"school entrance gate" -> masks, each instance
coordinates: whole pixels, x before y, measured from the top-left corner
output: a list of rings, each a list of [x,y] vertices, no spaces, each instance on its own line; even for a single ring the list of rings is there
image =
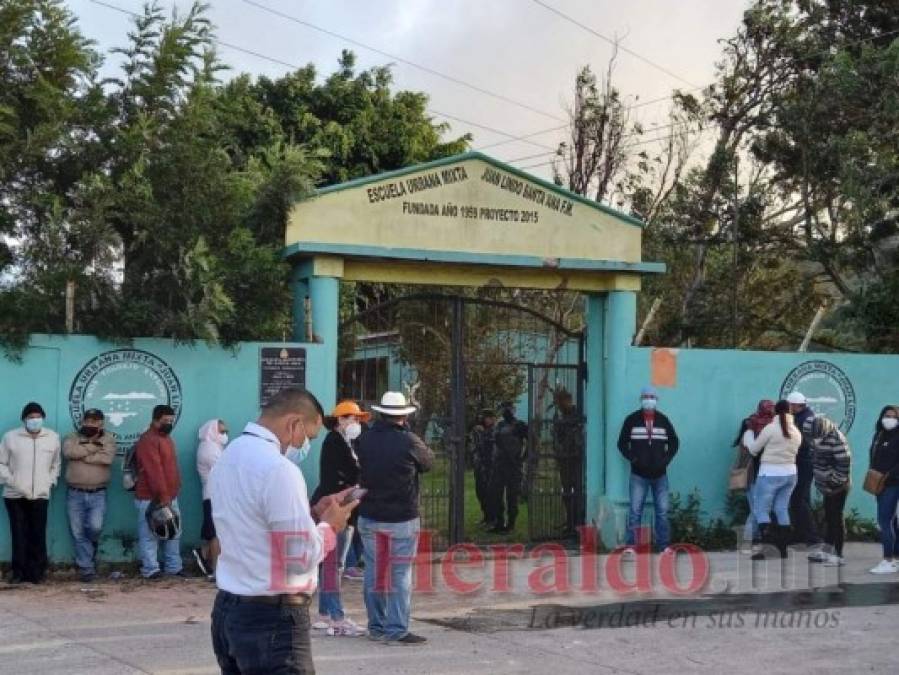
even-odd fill
[[[405,295],[361,311],[341,323],[337,380],[338,398],[351,398],[370,406],[387,390],[403,391],[420,410],[410,421],[415,431],[425,439],[436,455],[435,469],[421,477],[422,524],[433,532],[438,547],[463,541],[495,540],[480,527],[482,512],[476,495],[471,432],[484,408],[496,410],[502,401],[514,402],[518,417],[529,425],[523,464],[522,503],[514,535],[532,541],[569,538],[584,521],[584,446],[583,400],[585,368],[583,332],[570,330],[556,320],[511,299],[509,293],[495,292],[473,296],[430,292]],[[583,299],[570,294],[558,294],[559,302],[574,304]]]
[[[414,422],[441,459],[423,484],[424,520],[447,544],[472,537],[479,510],[466,485],[467,438],[480,407],[496,407],[505,397],[517,402],[518,417],[529,424],[526,476],[528,527],[519,537],[536,540],[561,537],[573,522],[599,525],[600,504],[612,471],[617,486],[621,468],[606,458],[617,434],[607,422],[607,393],[623,391],[641,274],[664,272],[664,265],[641,262],[642,222],[475,152],[324,188],[294,206],[287,226],[285,254],[294,266],[294,340],[319,343],[336,376],[333,384],[316,392],[327,407],[344,395],[371,405],[387,388],[405,391],[421,408]],[[514,295],[515,288],[580,297],[586,330],[574,333]],[[341,284],[395,284],[412,290],[386,303],[341,317]]]

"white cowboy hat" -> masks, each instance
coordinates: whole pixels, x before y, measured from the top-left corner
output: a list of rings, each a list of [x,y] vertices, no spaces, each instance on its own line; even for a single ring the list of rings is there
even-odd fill
[[[416,411],[416,406],[408,405],[404,394],[397,392],[386,392],[382,397],[380,405],[371,405],[372,410],[389,416],[400,417],[408,415]]]

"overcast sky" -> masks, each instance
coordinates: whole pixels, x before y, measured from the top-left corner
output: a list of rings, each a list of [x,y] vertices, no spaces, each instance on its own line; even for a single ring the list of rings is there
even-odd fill
[[[612,48],[606,41],[565,20],[533,0],[252,0],[280,12],[515,101],[518,106],[398,62],[394,69],[397,87],[428,92],[435,118],[444,113],[497,131],[490,131],[451,119],[453,133],[472,132],[475,150],[489,144],[485,152],[523,168],[549,160],[542,155],[564,138],[563,129],[532,137],[532,143],[521,141],[492,145],[512,137],[562,126],[576,71],[586,63],[604,73]],[[705,85],[711,80],[720,51],[719,39],[733,35],[749,0],[541,0],[600,34],[619,37],[623,46],[668,70],[670,75],[628,53],[620,53],[614,75],[615,83],[624,96],[639,103],[666,96],[674,89]],[[332,71],[342,48],[355,50],[360,68],[391,63],[390,58],[270,13],[243,0],[211,0],[211,14],[220,40],[299,67],[312,61],[324,75]],[[68,4],[79,18],[81,30],[104,50],[124,44],[131,18],[88,0],[69,0]],[[221,59],[236,71],[279,76],[289,67],[221,46]],[[667,103],[659,103],[634,109],[634,116],[649,127],[666,124]],[[102,0],[109,4],[138,12],[144,3],[135,0]],[[532,168],[536,175],[549,176],[549,166]],[[177,6],[185,8],[191,3],[178,0]],[[646,137],[664,136],[664,130]],[[171,8],[172,0],[160,4]]]

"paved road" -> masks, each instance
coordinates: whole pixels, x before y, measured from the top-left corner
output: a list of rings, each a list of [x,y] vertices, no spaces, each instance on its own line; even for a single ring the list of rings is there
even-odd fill
[[[416,596],[414,630],[431,638],[427,647],[389,647],[360,639],[316,637],[313,646],[318,673],[390,672],[395,673],[656,673],[660,671],[694,673],[842,673],[849,672],[896,673],[899,667],[894,645],[899,621],[899,575],[875,578],[865,572],[878,559],[876,545],[850,545],[847,555],[852,560],[839,577],[814,565],[806,583],[803,572],[787,579],[787,591],[773,583],[749,593],[740,592],[739,581],[746,573],[737,554],[712,554],[710,583],[702,594],[679,598],[655,584],[652,592],[624,596],[610,589],[604,559],[599,560],[599,593],[578,591],[580,561],[572,561],[573,591],[536,596],[528,590],[526,579],[535,580],[535,561],[513,563],[510,574],[510,592],[483,592],[467,596],[449,592],[439,578],[434,591]],[[218,673],[210,647],[208,614],[215,590],[201,580],[151,583],[128,580],[85,587],[72,582],[0,591],[0,674],[21,675],[154,673],[160,675]],[[346,586],[346,603],[352,617],[363,618],[359,583]],[[680,561],[680,580],[688,579],[689,564]],[[478,580],[477,570],[459,573],[466,581]],[[633,563],[624,565],[624,580],[633,579]],[[658,582],[657,560],[653,561],[654,576]],[[546,581],[547,569],[536,571]]]

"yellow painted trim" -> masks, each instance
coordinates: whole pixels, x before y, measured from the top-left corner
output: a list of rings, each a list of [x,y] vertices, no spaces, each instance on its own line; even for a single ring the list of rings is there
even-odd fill
[[[439,263],[406,263],[395,261],[367,261],[345,260],[343,280],[407,284],[461,286],[479,287],[489,285],[549,290],[562,289],[590,292],[625,291],[640,291],[640,274],[546,269],[517,269],[494,267],[476,267]]]
[[[313,263],[312,270],[313,276],[324,277],[340,278],[344,276],[345,264],[343,257],[335,256],[320,255],[313,258]]]

